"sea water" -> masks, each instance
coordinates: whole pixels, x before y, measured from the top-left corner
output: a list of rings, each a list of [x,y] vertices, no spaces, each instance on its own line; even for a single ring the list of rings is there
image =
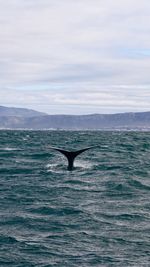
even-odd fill
[[[140,132],[104,132],[98,131],[92,132],[74,131],[8,131],[0,130],[0,266],[23,267],[47,267],[53,266],[68,267],[79,266],[83,267],[100,266],[139,266],[150,266],[150,133]],[[80,149],[93,145],[98,147],[87,151],[76,158],[74,171],[67,171],[67,159],[61,154],[51,149],[51,145],[70,150]]]

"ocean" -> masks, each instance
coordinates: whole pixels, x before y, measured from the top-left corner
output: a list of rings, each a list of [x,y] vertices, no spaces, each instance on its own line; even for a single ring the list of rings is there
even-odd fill
[[[150,266],[150,132],[143,132],[63,131],[24,131],[0,130],[0,266],[23,267],[59,267],[70,267],[115,266],[123,267],[135,266],[139,267]],[[51,146],[59,147],[70,150],[77,150],[92,145],[98,146],[87,151],[77,157],[75,161],[75,167],[74,171],[67,171],[67,159],[58,152],[50,149]]]

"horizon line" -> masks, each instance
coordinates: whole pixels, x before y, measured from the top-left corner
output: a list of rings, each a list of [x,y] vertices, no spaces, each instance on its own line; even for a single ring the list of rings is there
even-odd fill
[[[107,113],[100,113],[94,112],[94,113],[78,114],[64,113],[60,113],[50,114],[46,112],[37,110],[33,108],[20,107],[16,106],[9,106],[1,105],[0,103],[0,107],[5,108],[11,108],[22,109],[31,110],[38,113],[43,113],[43,116],[82,116],[97,115],[111,115],[124,114],[139,113],[146,113],[150,112],[150,110],[142,111],[127,111]]]

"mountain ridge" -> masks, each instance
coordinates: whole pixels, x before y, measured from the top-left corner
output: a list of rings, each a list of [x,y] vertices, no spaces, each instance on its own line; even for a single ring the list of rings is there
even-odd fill
[[[77,115],[65,115],[67,114],[61,115],[62,114],[51,115],[33,110],[28,109],[16,108],[9,108],[0,106],[0,129],[31,129],[35,130],[42,129],[47,129],[80,130],[90,130],[125,129],[140,129],[145,128],[150,129],[150,111],[142,112],[131,112],[111,114],[101,114],[95,113],[97,114]]]
[[[37,116],[35,115],[40,116],[40,115],[42,116],[47,114],[45,113],[36,111],[32,109],[21,108],[11,107],[1,106],[0,104],[0,116],[21,116],[26,117]]]

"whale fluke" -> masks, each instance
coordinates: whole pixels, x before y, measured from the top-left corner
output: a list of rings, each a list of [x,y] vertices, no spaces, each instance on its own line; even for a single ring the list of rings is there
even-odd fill
[[[92,146],[79,150],[75,151],[71,151],[65,150],[59,148],[53,147],[51,147],[49,148],[60,152],[61,153],[67,158],[68,162],[68,168],[66,168],[70,171],[74,169],[72,168],[75,166],[73,166],[75,158],[80,154],[87,150],[97,147],[98,146]]]

